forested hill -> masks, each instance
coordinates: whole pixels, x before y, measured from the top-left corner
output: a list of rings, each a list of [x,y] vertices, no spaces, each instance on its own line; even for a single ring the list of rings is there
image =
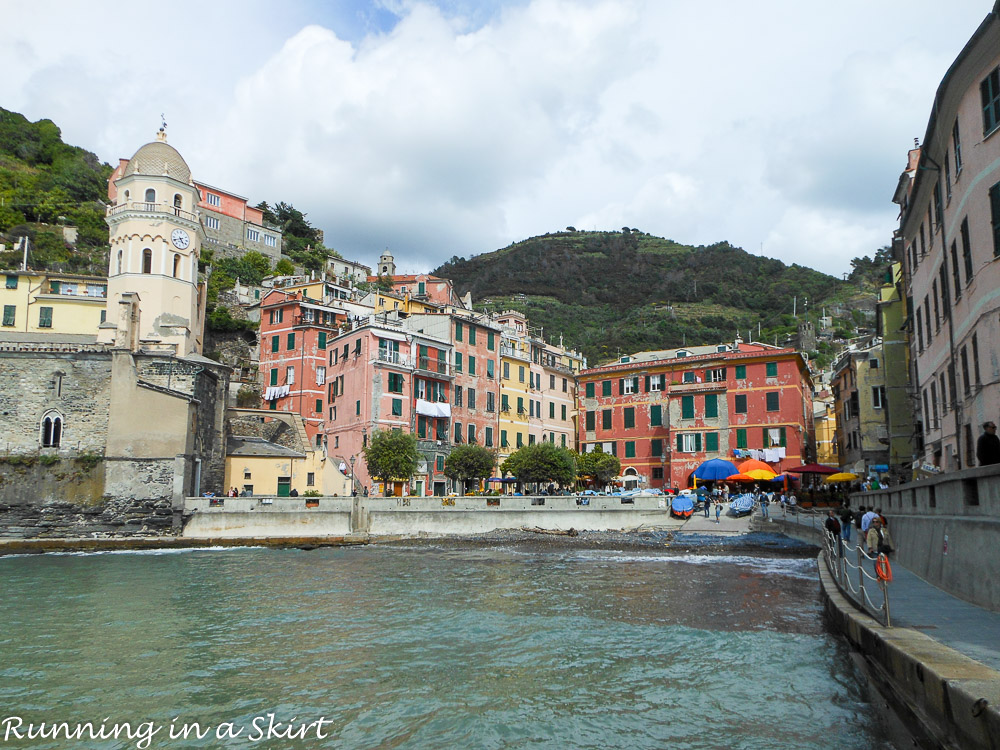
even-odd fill
[[[746,334],[761,324],[764,341],[795,331],[792,297],[796,297],[800,319],[806,302],[810,311],[844,289],[845,282],[811,269],[753,255],[726,243],[693,247],[625,228],[620,232],[567,231],[530,238],[501,250],[465,259],[455,257],[434,271],[435,275],[452,279],[459,295],[470,291],[478,307],[520,309],[528,314],[533,325],[544,327],[544,336],[551,340],[563,335],[565,344],[581,350],[593,365],[620,353],[733,340],[738,330]]]
[[[107,181],[112,170],[91,152],[63,143],[60,130],[51,120],[43,119],[33,123],[21,115],[0,108],[0,234],[12,244],[25,234],[31,241],[31,262],[34,267],[51,268],[82,272],[106,272],[107,225],[104,220],[105,209],[101,201],[107,197]],[[79,234],[75,249],[66,244],[58,227],[61,223],[77,227]],[[9,268],[20,261],[18,252],[9,250],[0,256],[0,267]]]

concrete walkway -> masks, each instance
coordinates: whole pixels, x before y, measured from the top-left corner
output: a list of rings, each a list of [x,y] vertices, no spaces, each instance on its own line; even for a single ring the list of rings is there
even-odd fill
[[[925,581],[900,564],[892,562],[893,579],[889,586],[889,597],[892,626],[910,628],[920,631],[932,639],[1000,672],[1000,613],[985,609],[957,598]],[[845,545],[845,554],[854,555],[854,545]]]
[[[713,506],[709,518],[705,518],[703,511],[696,510],[678,531],[680,533],[689,533],[723,535],[728,536],[745,534],[750,531],[750,522],[751,518],[749,515],[736,518],[726,514],[727,503],[717,523]]]
[[[889,585],[889,597],[892,628],[910,628],[947,647],[994,670],[1000,671],[1000,614],[962,600],[927,582],[896,561],[892,561],[893,580]],[[795,537],[811,536],[813,529],[803,524],[807,515],[783,523],[779,513],[767,527],[777,532],[782,532]],[[850,560],[855,560],[856,538],[844,546]],[[753,527],[762,530],[765,523],[756,512]],[[823,519],[819,514],[816,519],[817,526]]]

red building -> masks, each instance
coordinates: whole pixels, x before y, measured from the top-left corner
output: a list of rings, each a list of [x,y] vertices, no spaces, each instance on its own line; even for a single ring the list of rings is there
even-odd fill
[[[752,456],[768,462],[777,472],[806,461],[812,433],[811,377],[803,357],[795,350],[738,342],[734,345],[691,347],[624,356],[616,363],[581,371],[579,378],[580,427],[579,440],[581,453],[591,451],[598,446],[620,458],[624,484],[641,487],[688,487],[692,471],[705,460],[718,457],[734,460]]]
[[[327,408],[327,387],[329,348],[347,317],[345,310],[308,299],[301,293],[275,289],[266,294],[261,303],[260,346],[260,368],[263,400],[269,409],[296,413],[303,416],[309,440],[320,447]]]

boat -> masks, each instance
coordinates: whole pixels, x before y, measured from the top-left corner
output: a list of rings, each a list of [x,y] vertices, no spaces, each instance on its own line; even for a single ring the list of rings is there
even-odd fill
[[[671,515],[680,518],[688,518],[692,515],[694,508],[694,503],[693,496],[688,494],[681,494],[672,499],[671,504]]]
[[[753,510],[755,503],[754,498],[752,494],[741,494],[732,498],[730,502],[729,514],[738,517],[750,514]]]

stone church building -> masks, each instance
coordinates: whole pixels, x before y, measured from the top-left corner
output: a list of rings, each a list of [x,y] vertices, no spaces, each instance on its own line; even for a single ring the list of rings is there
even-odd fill
[[[108,209],[110,248],[105,319],[92,334],[61,332],[54,323],[49,333],[0,327],[0,529],[18,527],[20,535],[71,531],[152,532],[179,523],[182,498],[223,487],[225,465],[225,418],[230,369],[202,356],[206,286],[199,278],[198,259],[204,234],[197,205],[199,197],[188,166],[161,129],[156,140],[139,148],[116,181],[116,200]],[[25,530],[26,524],[47,518],[50,526]]]

